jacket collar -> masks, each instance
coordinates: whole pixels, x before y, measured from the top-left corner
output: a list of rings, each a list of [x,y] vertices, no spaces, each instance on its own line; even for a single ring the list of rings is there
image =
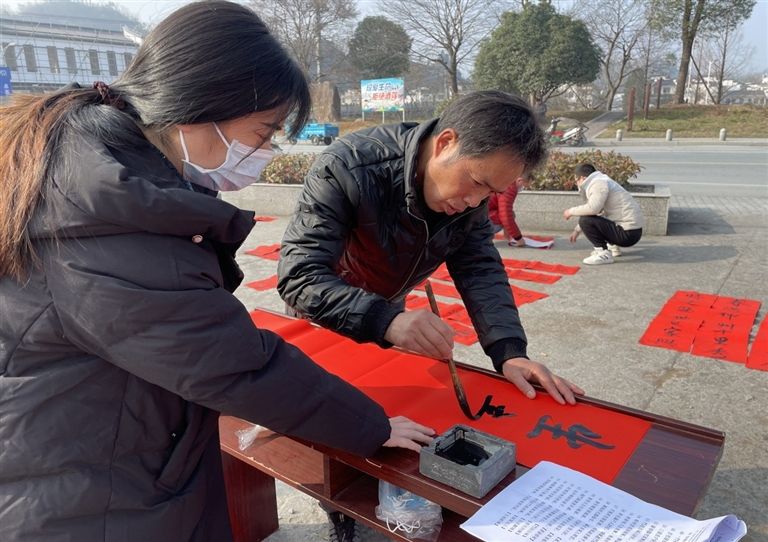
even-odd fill
[[[414,213],[418,216],[423,218],[423,208],[422,210],[423,199],[422,188],[416,179],[421,143],[431,135],[439,119],[434,119],[420,124],[406,133],[404,139],[404,188],[406,204],[410,212]]]

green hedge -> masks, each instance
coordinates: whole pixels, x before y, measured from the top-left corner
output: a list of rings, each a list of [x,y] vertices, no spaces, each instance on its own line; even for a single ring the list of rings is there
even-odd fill
[[[530,186],[530,190],[576,190],[573,171],[578,164],[584,162],[592,163],[597,169],[603,172],[625,187],[629,185],[629,180],[636,177],[642,167],[629,157],[610,151],[588,150],[577,153],[568,153],[556,151],[550,152],[547,162],[533,174]],[[305,176],[317,155],[305,153],[303,154],[282,154],[275,157],[262,174],[259,182],[278,184],[302,184]]]
[[[543,190],[562,191],[576,190],[574,170],[579,163],[590,163],[624,187],[628,187],[631,178],[636,178],[642,167],[627,156],[619,154],[613,151],[605,152],[598,150],[588,150],[577,153],[568,153],[557,151],[551,151],[545,164],[533,173],[529,190]]]

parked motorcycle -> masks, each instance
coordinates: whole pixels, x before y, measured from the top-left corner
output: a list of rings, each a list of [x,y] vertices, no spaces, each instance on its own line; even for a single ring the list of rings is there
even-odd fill
[[[579,122],[575,126],[566,130],[558,130],[557,125],[563,119],[555,117],[551,121],[550,125],[546,132],[547,133],[550,145],[556,146],[560,145],[577,146],[582,146],[587,142],[586,135],[588,128],[585,124]]]

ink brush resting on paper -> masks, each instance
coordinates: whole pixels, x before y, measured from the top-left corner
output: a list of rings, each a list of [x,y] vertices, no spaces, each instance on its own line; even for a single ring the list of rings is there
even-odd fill
[[[448,358],[447,360],[453,384],[454,391],[462,411],[470,420],[476,420],[480,418],[483,413],[473,414],[468,404],[465,392],[456,368],[453,358]],[[424,287],[427,295],[431,310],[436,316],[440,317],[439,309],[430,282],[427,280]]]

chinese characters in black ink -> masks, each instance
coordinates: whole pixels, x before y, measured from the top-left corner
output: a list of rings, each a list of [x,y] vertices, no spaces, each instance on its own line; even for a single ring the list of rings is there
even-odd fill
[[[482,415],[487,414],[495,418],[507,416],[515,416],[515,413],[504,413],[505,407],[504,405],[495,406],[490,403],[493,397],[492,395],[488,395],[485,400],[482,406],[478,411],[474,419],[479,419]]]
[[[603,436],[594,432],[585,426],[580,424],[576,424],[572,425],[566,430],[562,428],[560,423],[553,425],[548,425],[547,422],[551,419],[551,415],[544,415],[539,420],[536,426],[531,432],[526,435],[530,438],[536,438],[544,431],[551,431],[553,440],[564,436],[570,448],[577,449],[586,444],[603,450],[612,449],[616,446],[595,441],[594,439],[599,439]]]

